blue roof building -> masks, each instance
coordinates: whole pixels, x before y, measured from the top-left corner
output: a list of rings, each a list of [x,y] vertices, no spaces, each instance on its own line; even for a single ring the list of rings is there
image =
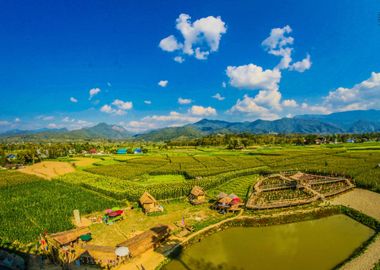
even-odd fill
[[[126,154],[127,153],[127,149],[125,148],[120,148],[122,149],[118,149],[116,152],[116,154],[121,154],[119,155],[123,154]]]

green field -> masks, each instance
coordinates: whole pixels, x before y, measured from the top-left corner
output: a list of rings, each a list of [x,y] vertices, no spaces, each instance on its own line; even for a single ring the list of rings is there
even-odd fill
[[[178,198],[185,198],[195,184],[205,188],[209,197],[216,196],[219,192],[234,193],[245,200],[249,188],[256,182],[260,174],[274,172],[298,170],[321,173],[343,175],[352,177],[357,186],[380,192],[380,148],[378,144],[349,144],[351,145],[313,146],[263,146],[241,151],[232,151],[221,148],[177,148],[161,151],[156,150],[145,156],[133,157],[107,156],[91,165],[77,168],[77,171],[49,181],[33,176],[10,171],[0,171],[0,241],[28,243],[33,242],[43,231],[55,232],[71,228],[72,211],[77,208],[83,213],[98,211],[118,204],[123,206],[124,200],[137,201],[144,191],[148,191],[159,200]]]

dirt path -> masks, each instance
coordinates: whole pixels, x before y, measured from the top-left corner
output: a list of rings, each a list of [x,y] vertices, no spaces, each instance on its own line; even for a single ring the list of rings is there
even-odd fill
[[[333,204],[340,205],[344,205],[350,207],[366,214],[380,221],[380,194],[366,190],[360,189],[354,189],[353,191],[346,193],[332,199],[331,202]],[[369,270],[373,269],[374,265],[380,260],[380,236],[377,236],[374,242],[369,245],[364,253],[358,257],[355,258],[343,266],[341,269],[346,270]]]
[[[354,189],[354,190],[343,194],[336,197],[329,201],[333,204],[340,205],[344,205],[353,208],[370,216],[380,221],[380,194],[370,191],[362,189]]]

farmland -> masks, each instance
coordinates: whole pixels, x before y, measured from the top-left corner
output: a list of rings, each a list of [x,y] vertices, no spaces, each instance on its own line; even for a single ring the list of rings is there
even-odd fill
[[[259,179],[258,175],[276,172],[301,170],[323,174],[343,175],[353,178],[357,186],[380,192],[380,168],[377,167],[380,162],[380,147],[376,144],[298,147],[296,146],[260,146],[240,151],[227,150],[223,148],[176,148],[165,150],[151,149],[147,155],[137,156],[122,156],[112,155],[87,159],[76,157],[66,160],[71,164],[77,162],[75,171],[58,176],[49,180],[43,179],[38,176],[9,171],[0,171],[0,239],[4,242],[18,241],[24,244],[31,243],[44,231],[54,232],[72,228],[71,219],[73,209],[78,209],[83,213],[96,212],[115,205],[124,205],[136,202],[144,191],[148,191],[158,200],[180,199],[184,201],[193,186],[198,185],[205,189],[209,198],[216,196],[219,192],[234,193],[245,199],[250,188]],[[291,200],[295,195],[291,192],[287,195]],[[329,188],[320,191],[329,192]],[[64,158],[59,162],[65,162]]]

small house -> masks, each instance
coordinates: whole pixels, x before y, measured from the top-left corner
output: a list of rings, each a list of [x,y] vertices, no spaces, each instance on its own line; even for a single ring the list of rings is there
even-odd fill
[[[143,192],[145,193],[140,197],[139,202],[141,206],[146,214],[156,212],[162,212],[163,210],[163,208],[151,194],[147,192]]]
[[[120,155],[124,155],[127,154],[127,149],[125,148],[121,148],[117,150],[116,153],[116,154]]]
[[[143,153],[141,148],[136,148],[133,150],[134,154],[142,154]]]
[[[96,154],[97,152],[98,151],[94,148],[91,149],[87,152],[90,154]]]
[[[196,205],[204,203],[206,200],[205,193],[202,188],[198,186],[194,186],[191,191],[189,197],[189,201],[194,205]]]
[[[355,140],[351,138],[349,139],[347,139],[346,142],[349,143],[355,143]]]
[[[8,154],[6,157],[7,160],[12,161],[10,160],[14,160],[18,157],[14,154]]]

